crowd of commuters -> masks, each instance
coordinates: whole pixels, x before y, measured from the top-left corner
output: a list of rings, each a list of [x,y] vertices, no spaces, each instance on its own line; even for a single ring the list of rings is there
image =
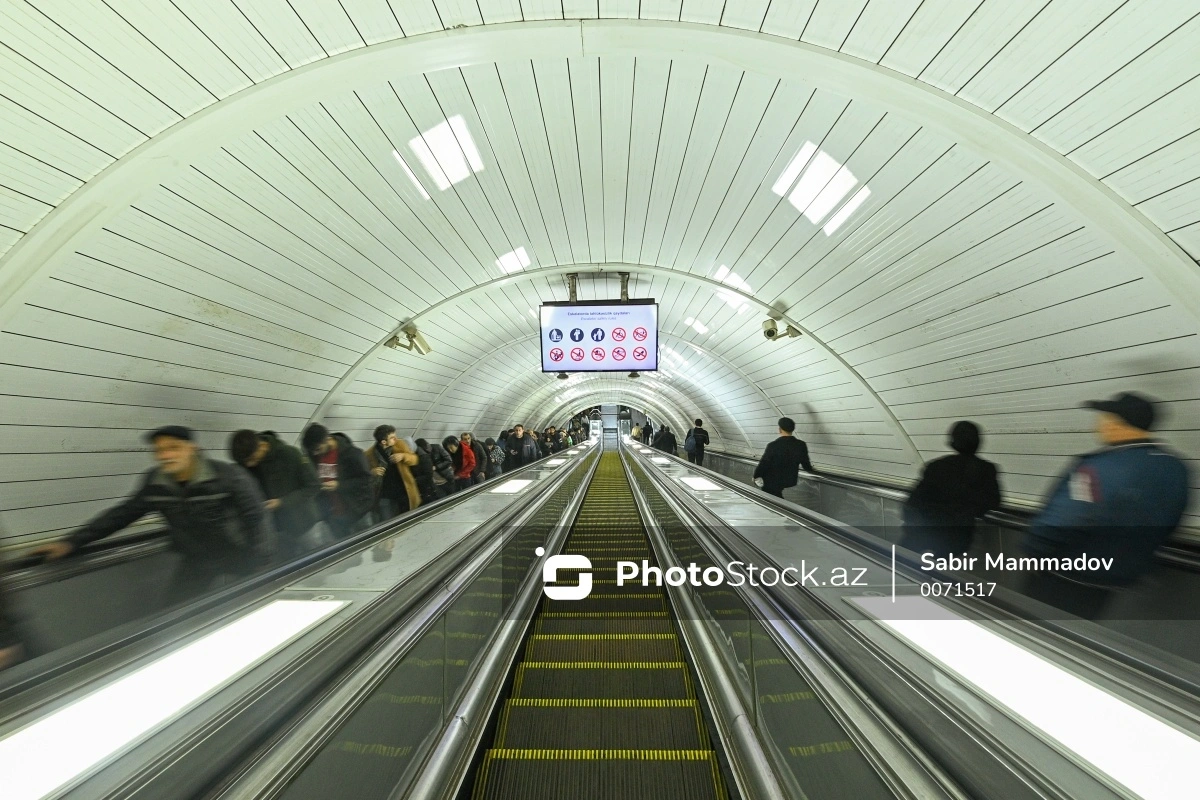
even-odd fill
[[[394,425],[379,425],[367,450],[318,423],[307,426],[296,449],[270,431],[239,430],[228,440],[231,463],[212,458],[198,447],[189,428],[164,426],[147,434],[157,464],[142,476],[134,493],[61,541],[44,544],[34,551],[52,562],[156,512],[162,516],[180,561],[161,605],[173,605],[319,547],[327,538],[339,539],[573,446],[584,436],[582,420],[573,420],[569,427],[532,431],[519,424],[481,442],[470,431],[435,442],[398,438]],[[1030,576],[1025,593],[1087,619],[1101,614],[1115,590],[1131,585],[1152,567],[1155,551],[1177,527],[1188,502],[1188,473],[1183,461],[1150,436],[1157,416],[1153,401],[1128,393],[1086,404],[1097,412],[1096,433],[1102,447],[1076,458],[1057,481],[1028,529],[1023,550],[1035,556],[1111,558],[1114,567],[1100,571],[1040,572]],[[952,454],[926,463],[905,505],[902,547],[939,556],[971,550],[977,518],[1001,506],[1001,488],[996,465],[979,457],[983,434],[975,423],[960,420],[948,432]],[[754,484],[775,497],[797,484],[800,470],[816,473],[792,418],[778,419],[778,438],[768,444],[753,474]],[[675,455],[679,442],[666,423],[655,429],[649,420],[630,431],[633,438]],[[688,460],[702,466],[710,437],[699,418],[683,437]],[[0,666],[15,660],[19,649],[0,598]]]

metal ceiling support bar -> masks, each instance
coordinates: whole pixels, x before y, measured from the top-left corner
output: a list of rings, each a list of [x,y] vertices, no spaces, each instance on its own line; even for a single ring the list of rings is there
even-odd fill
[[[567,280],[569,293],[569,301],[572,303],[578,302],[577,294],[578,282],[578,273],[570,273],[566,276]]]
[[[629,298],[628,289],[630,274],[629,272],[619,272],[620,280],[620,298],[621,302],[628,302]]]

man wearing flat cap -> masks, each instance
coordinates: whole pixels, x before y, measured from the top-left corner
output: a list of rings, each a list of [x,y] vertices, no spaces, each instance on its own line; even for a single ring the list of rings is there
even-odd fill
[[[1153,401],[1133,393],[1122,393],[1109,400],[1087,402],[1085,406],[1097,411],[1096,434],[1104,447],[1077,458],[1052,490],[1044,508],[1031,524],[1024,547],[1031,555],[1073,558],[1084,555],[1111,561],[1111,568],[1088,571],[1032,573],[1029,577],[1026,593],[1077,616],[1092,619],[1101,614],[1114,589],[1132,584],[1153,566],[1154,553],[1178,525],[1188,502],[1189,480],[1185,464],[1150,436],[1157,415]]]
[[[173,605],[229,583],[269,564],[274,544],[261,492],[251,477],[241,466],[210,460],[201,453],[190,430],[181,426],[165,426],[148,433],[146,439],[151,443],[157,466],[145,473],[136,492],[119,505],[101,514],[64,540],[39,547],[32,553],[45,555],[48,561],[62,558],[82,546],[115,533],[154,511],[164,516],[174,548],[182,557],[162,605]]]

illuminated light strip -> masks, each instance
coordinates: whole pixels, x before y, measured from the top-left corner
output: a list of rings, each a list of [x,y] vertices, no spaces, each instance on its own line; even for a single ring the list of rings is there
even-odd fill
[[[546,461],[546,466],[558,466],[567,463],[565,458],[553,458]]]
[[[679,479],[691,488],[697,490],[718,490],[722,488],[710,480],[706,478],[698,476],[684,476]]]
[[[392,153],[394,157],[400,165],[410,180],[425,200],[431,199],[429,194],[425,189],[408,165],[404,159],[397,150],[393,149]]]
[[[851,600],[893,632],[1007,710],[1140,797],[1150,800],[1173,800],[1196,795],[1194,765],[1200,762],[1200,740],[1186,733],[985,628],[922,597],[880,598],[870,597]]]
[[[0,772],[5,800],[37,800],[52,793],[232,681],[236,677],[346,604],[341,601],[289,601],[273,602],[97,690],[0,740]]]
[[[772,186],[772,191],[781,197],[785,195],[792,186],[800,172],[808,163],[816,149],[816,145],[810,141],[806,141],[804,145],[793,158]]]
[[[518,492],[530,485],[534,481],[527,479],[510,479],[491,490],[491,493],[509,494]]]
[[[858,208],[871,194],[869,187],[864,186],[854,195],[827,221],[822,230],[828,236],[832,235]]]

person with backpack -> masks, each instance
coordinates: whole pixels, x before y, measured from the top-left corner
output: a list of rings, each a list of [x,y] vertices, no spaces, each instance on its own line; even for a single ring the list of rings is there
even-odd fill
[[[689,461],[699,466],[703,466],[704,452],[705,447],[710,443],[709,434],[702,426],[702,420],[698,418],[694,420],[694,427],[688,430],[684,443],[684,448]]]

